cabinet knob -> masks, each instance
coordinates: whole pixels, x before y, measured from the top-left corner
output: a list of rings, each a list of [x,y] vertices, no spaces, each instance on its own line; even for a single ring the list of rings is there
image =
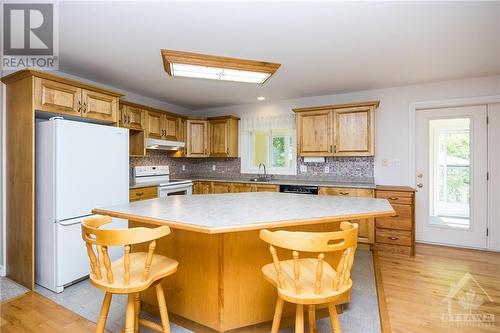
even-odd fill
[[[145,192],[136,192],[136,196],[142,196],[144,193]]]
[[[400,198],[396,197],[388,197],[389,200],[397,200]]]
[[[83,104],[83,112],[86,113],[87,111],[87,105],[85,101]]]
[[[340,195],[349,195],[349,192],[339,192]]]
[[[81,110],[81,101],[78,101],[78,104],[77,109],[79,113]]]
[[[389,236],[388,239],[393,240],[397,240],[400,238],[396,237]]]

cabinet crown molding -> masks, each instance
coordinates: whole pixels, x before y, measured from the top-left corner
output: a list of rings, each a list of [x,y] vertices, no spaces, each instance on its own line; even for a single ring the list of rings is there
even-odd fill
[[[291,109],[295,112],[306,112],[310,111],[323,110],[338,109],[342,108],[361,107],[365,107],[372,106],[376,108],[379,107],[380,101],[366,101],[368,102],[349,103],[339,104],[310,107],[299,108]]]
[[[1,80],[4,84],[9,84],[14,82],[31,76],[50,80],[61,83],[70,85],[81,88],[98,92],[103,93],[110,96],[119,97],[124,96],[124,94],[120,93],[107,89],[97,86],[85,83],[72,79],[66,78],[61,76],[38,70],[32,69],[24,69],[2,77]]]

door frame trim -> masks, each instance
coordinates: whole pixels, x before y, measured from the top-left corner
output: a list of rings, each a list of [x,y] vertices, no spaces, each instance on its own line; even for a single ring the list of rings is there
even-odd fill
[[[409,126],[408,130],[409,136],[409,144],[408,148],[409,154],[409,171],[408,178],[410,186],[415,187],[416,185],[415,175],[416,171],[416,112],[420,110],[442,108],[483,105],[496,103],[500,103],[500,95],[492,95],[490,96],[482,96],[452,99],[441,100],[422,102],[413,102],[409,104]]]

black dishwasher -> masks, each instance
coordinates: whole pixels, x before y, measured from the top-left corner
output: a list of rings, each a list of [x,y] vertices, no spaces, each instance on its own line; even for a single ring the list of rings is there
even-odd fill
[[[313,186],[293,185],[280,185],[280,192],[288,193],[303,194],[310,194],[317,195],[318,193],[318,188],[317,186]]]

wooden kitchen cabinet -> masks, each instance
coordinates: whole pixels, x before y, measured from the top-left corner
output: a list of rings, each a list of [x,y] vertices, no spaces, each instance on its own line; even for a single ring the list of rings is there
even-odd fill
[[[34,82],[34,94],[35,110],[44,111],[77,116],[81,116],[81,88],[75,86],[41,78],[35,77]]]
[[[90,119],[105,123],[116,123],[118,120],[118,96],[107,93],[82,88],[74,85],[43,78],[34,77],[34,106],[37,111],[41,111],[65,115]]]
[[[213,182],[212,189],[213,189],[213,193],[230,193],[232,192],[231,183],[221,182]]]
[[[379,101],[303,108],[293,110],[296,114],[297,138],[297,150],[298,156],[374,156],[374,111],[379,106]]]
[[[209,194],[213,193],[213,191],[212,182],[198,181],[196,181],[193,186],[193,194]]]
[[[367,197],[374,198],[374,189],[350,188],[320,187],[318,191],[318,195],[335,195],[339,196],[362,197]],[[358,223],[358,241],[361,243],[374,244],[375,240],[374,218],[367,218],[363,219],[352,220],[353,223]]]
[[[118,118],[118,109],[119,101],[117,97],[98,92],[82,89],[82,117],[113,123],[117,122]]]
[[[279,192],[279,185],[267,184],[254,184],[253,187],[253,191],[256,192]]]
[[[167,115],[163,115],[162,122],[163,120],[164,138],[164,139],[174,141],[178,141],[179,139],[178,126],[178,118],[173,116]]]
[[[334,133],[334,156],[374,156],[374,114],[375,106],[369,105],[367,106],[351,107],[335,109],[333,113]]]
[[[145,113],[142,109],[138,107],[120,103],[120,126],[131,129],[140,130],[144,130],[145,126]]]
[[[232,116],[226,116],[222,117],[216,117],[208,118],[209,130],[209,157],[238,157],[238,124],[239,118]]]
[[[156,198],[158,197],[158,187],[154,186],[153,187],[149,187],[132,189],[129,190],[129,200],[130,202]]]
[[[194,120],[188,119],[186,125],[187,126],[186,155],[188,157],[208,157],[208,120]]]
[[[249,192],[253,192],[253,184],[243,183],[232,183],[232,192],[235,193]]]
[[[162,116],[162,114],[158,112],[151,111],[147,111],[146,114],[146,138],[162,139],[164,132]]]

